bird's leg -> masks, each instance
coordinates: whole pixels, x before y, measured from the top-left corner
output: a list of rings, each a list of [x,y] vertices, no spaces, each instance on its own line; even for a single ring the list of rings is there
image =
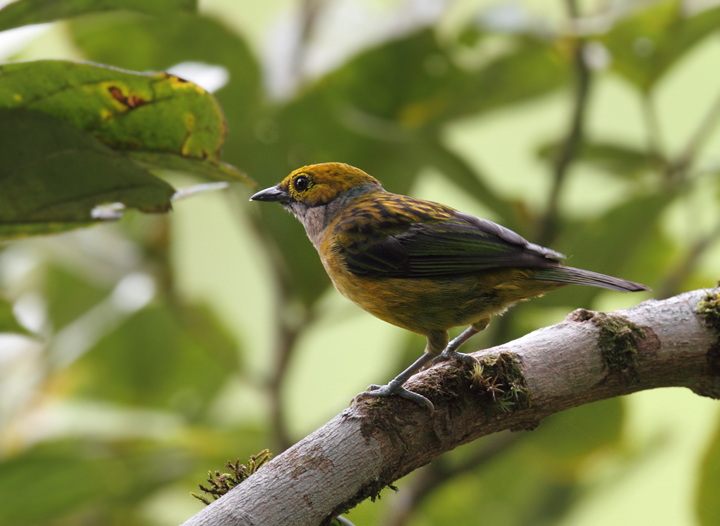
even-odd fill
[[[432,415],[434,411],[434,406],[426,397],[401,387],[413,374],[427,364],[450,359],[460,360],[472,366],[479,365],[479,361],[469,354],[457,352],[458,348],[474,335],[486,328],[491,318],[487,317],[473,324],[448,344],[448,338],[447,331],[435,331],[427,334],[428,343],[425,353],[410,366],[386,385],[370,385],[367,391],[360,393],[353,399],[353,403],[364,397],[385,397],[395,394],[413,401],[427,408]],[[441,353],[437,354],[438,350],[445,348]]]
[[[401,386],[417,371],[424,365],[435,357],[432,353],[425,352],[421,357],[386,385],[372,385],[368,387],[368,390],[360,393],[353,399],[353,403],[364,397],[386,397],[395,394],[413,401],[427,408],[431,414],[434,412],[434,406],[426,397],[408,390]]]
[[[479,365],[478,360],[469,354],[458,352],[458,349],[470,338],[487,327],[490,321],[489,317],[481,320],[473,324],[451,341],[443,351],[438,356],[433,359],[432,363],[452,359],[459,360],[472,366]]]

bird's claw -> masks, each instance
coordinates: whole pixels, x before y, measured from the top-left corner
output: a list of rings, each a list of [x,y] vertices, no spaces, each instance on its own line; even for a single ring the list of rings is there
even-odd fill
[[[406,389],[401,385],[392,383],[385,385],[379,385],[373,384],[369,386],[367,390],[360,393],[354,397],[351,403],[356,404],[363,398],[367,397],[378,398],[383,398],[394,394],[412,401],[428,409],[431,415],[434,413],[434,406],[430,400],[424,396]]]
[[[436,363],[452,359],[456,360],[461,361],[473,367],[481,364],[475,357],[471,355],[466,353],[462,353],[457,351],[445,349],[442,353],[437,356],[431,361],[429,365],[433,365]]]

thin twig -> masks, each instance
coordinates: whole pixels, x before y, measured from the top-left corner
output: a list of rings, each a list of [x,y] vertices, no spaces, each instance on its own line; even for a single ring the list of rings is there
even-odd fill
[[[289,275],[281,257],[271,257],[269,267],[278,286],[278,292],[274,307],[275,332],[277,337],[273,354],[273,367],[269,379],[265,385],[270,399],[271,426],[276,443],[273,450],[279,452],[283,451],[295,442],[288,432],[285,415],[285,410],[282,398],[282,387],[285,380],[289,362],[296,343],[304,328],[308,326],[314,315],[312,311],[303,310],[290,321],[288,313],[295,305],[296,299],[293,294]],[[279,251],[271,242],[271,237],[264,224],[256,214],[250,214],[250,223],[261,239],[267,240],[267,246],[272,250]]]
[[[403,487],[398,499],[383,523],[383,526],[405,526],[412,518],[413,511],[425,500],[427,496],[453,478],[481,467],[512,447],[517,443],[519,439],[524,438],[527,434],[520,432],[500,434],[485,447],[460,463],[453,465],[448,462],[445,456],[440,457],[419,471],[417,475],[408,486]]]
[[[545,215],[541,222],[540,230],[537,238],[539,243],[545,245],[550,244],[557,232],[559,199],[570,165],[577,155],[581,147],[584,135],[586,113],[592,77],[584,57],[584,39],[577,37],[574,42],[573,63],[576,80],[573,107],[568,133],[559,150],[554,163],[554,179]],[[576,0],[566,0],[569,17],[573,20],[579,16]]]

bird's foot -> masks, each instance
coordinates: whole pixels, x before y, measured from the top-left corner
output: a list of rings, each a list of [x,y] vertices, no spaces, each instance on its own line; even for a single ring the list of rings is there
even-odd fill
[[[387,397],[392,395],[396,395],[411,400],[420,405],[427,408],[431,415],[434,413],[434,406],[431,401],[424,396],[404,388],[401,383],[397,383],[393,381],[386,385],[370,385],[367,390],[356,395],[352,401],[353,404],[366,397],[381,398]]]
[[[439,362],[449,360],[451,359],[461,361],[471,366],[472,367],[479,366],[480,362],[473,356],[469,354],[456,351],[448,347],[441,353],[432,360],[429,365],[432,365]]]

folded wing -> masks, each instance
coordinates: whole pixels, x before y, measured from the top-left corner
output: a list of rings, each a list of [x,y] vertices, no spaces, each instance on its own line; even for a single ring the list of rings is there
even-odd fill
[[[393,210],[393,214],[384,214],[381,228],[373,231],[363,228],[346,227],[337,248],[344,257],[351,272],[362,276],[406,277],[449,277],[500,268],[533,268],[556,267],[564,255],[531,243],[514,232],[490,221],[454,211],[441,219],[426,218],[419,222],[416,213],[405,214],[400,210]]]

